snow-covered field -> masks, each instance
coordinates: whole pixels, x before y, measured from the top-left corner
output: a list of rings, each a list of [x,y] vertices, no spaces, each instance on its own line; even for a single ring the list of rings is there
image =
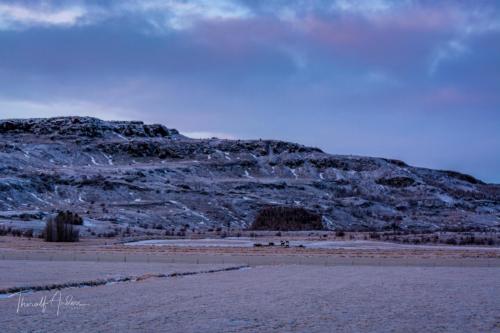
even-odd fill
[[[462,246],[424,245],[408,245],[391,242],[374,241],[354,240],[345,241],[341,240],[324,240],[320,241],[314,240],[300,239],[302,240],[289,240],[289,247],[295,247],[302,246],[308,249],[357,249],[361,250],[382,249],[426,249],[469,250],[476,250],[478,249],[495,252],[500,252],[500,248],[496,247]],[[226,238],[181,239],[156,239],[137,241],[125,243],[128,246],[160,246],[183,247],[241,247],[243,248],[254,247],[256,243],[268,247],[270,242],[275,246],[280,246],[280,239],[258,239],[246,237],[228,237]]]
[[[137,277],[149,274],[171,274],[175,272],[197,272],[212,269],[220,269],[237,265],[207,264],[179,264],[123,262],[101,262],[67,261],[0,260],[0,291],[6,289],[14,287],[44,286],[54,284],[60,284],[76,282],[81,282],[105,279],[103,280],[125,277]]]
[[[6,236],[0,240],[0,332],[124,332],[133,331],[156,332],[460,332],[492,332],[500,330],[500,260],[498,248],[405,245],[392,243],[355,240],[322,240],[317,237],[289,236],[291,247],[271,246],[253,247],[254,243],[279,242],[279,238],[270,236],[193,240],[181,239],[167,241],[170,246],[156,246],[167,240],[150,240],[127,245],[112,239],[84,239],[77,243],[46,243],[41,240]],[[17,287],[27,291],[24,295],[14,294]],[[306,248],[299,248],[295,242],[305,243]]]
[[[5,332],[64,332],[71,331],[94,332],[127,332],[132,331],[155,332],[413,332],[494,332],[500,330],[500,268],[476,267],[421,267],[329,266],[271,265],[239,270],[179,277],[157,278],[86,288],[67,288],[60,291],[63,301],[57,315],[57,304],[48,304],[45,313],[38,307],[22,307],[18,311],[19,297],[0,299],[0,331]],[[82,267],[81,271],[122,272],[129,265],[111,268],[108,263],[100,262],[88,267]],[[25,261],[15,275],[23,272],[35,282],[39,273],[33,262]],[[50,300],[56,291],[44,291],[24,295],[23,303],[38,302],[45,296]],[[159,266],[144,266],[129,266],[132,271],[155,271]],[[65,262],[46,267],[51,271],[67,267]],[[68,267],[57,278],[62,279],[72,270]],[[72,305],[64,304],[66,298],[71,297]],[[0,280],[5,277],[3,268]]]

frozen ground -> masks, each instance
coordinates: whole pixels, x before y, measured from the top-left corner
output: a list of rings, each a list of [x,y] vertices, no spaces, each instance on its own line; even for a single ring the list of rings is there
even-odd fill
[[[124,245],[135,246],[151,245],[160,246],[190,247],[253,247],[256,242],[249,238],[235,238],[230,237],[222,239],[218,238],[192,239],[170,239],[148,240],[137,241],[126,243]]]
[[[301,240],[289,240],[290,247],[303,246],[309,249],[358,249],[362,250],[377,249],[425,249],[472,250],[479,249],[489,251],[500,251],[498,247],[459,246],[427,245],[407,245],[390,242],[355,240],[344,241],[342,240],[324,240],[320,241],[303,239]],[[193,247],[244,247],[242,248],[252,247],[256,244],[268,245],[269,242],[273,242],[274,245],[279,246],[281,239],[258,239],[246,237],[228,237],[226,238],[183,239],[171,239],[145,240],[126,243],[124,245],[133,246],[152,246]]]
[[[279,246],[271,246],[253,247],[253,241],[265,244],[271,241],[278,245],[280,238],[262,237],[250,240],[242,237],[236,241],[230,239],[194,240],[172,240],[170,244],[182,244],[178,246],[159,246],[151,244],[163,242],[157,240],[133,243],[141,245],[126,245],[115,240],[103,239],[84,239],[76,243],[48,243],[41,240],[5,236],[0,238],[0,259],[6,260],[89,262],[146,263],[153,262],[167,264],[247,264],[252,266],[281,264],[336,265],[368,265],[465,266],[500,267],[500,248],[496,247],[450,246],[428,245],[406,245],[383,242],[357,241],[341,241],[289,238],[293,246],[296,242],[308,242],[308,246],[320,243],[333,246],[324,248],[311,246],[304,248],[294,246],[287,248]],[[252,246],[244,246],[248,241]],[[206,242],[209,246],[203,246]]]
[[[28,287],[77,282],[81,282],[104,279],[105,280],[126,277],[137,277],[152,274],[171,274],[175,272],[197,272],[212,269],[219,269],[236,265],[208,264],[169,264],[163,263],[111,262],[99,263],[101,262],[67,261],[51,261],[0,260],[0,291],[14,287]]]
[[[0,331],[5,332],[126,332],[133,331],[158,332],[410,332],[500,332],[500,268],[474,267],[405,267],[343,266],[330,267],[289,265],[273,266],[258,266],[243,270],[170,278],[152,278],[137,282],[129,282],[95,287],[62,289],[63,298],[68,296],[86,306],[61,306],[58,316],[56,306],[47,306],[45,314],[38,308],[23,308],[16,314],[18,298],[0,299]],[[24,302],[35,302],[45,295],[50,298],[55,292],[45,291],[25,295]]]

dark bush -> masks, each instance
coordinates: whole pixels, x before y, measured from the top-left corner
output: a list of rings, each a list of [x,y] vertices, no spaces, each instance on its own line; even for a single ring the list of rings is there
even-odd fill
[[[392,230],[394,234],[401,229],[400,224],[400,222],[396,221],[393,222],[389,224],[385,225],[383,229],[386,230]]]
[[[450,238],[446,240],[446,244],[453,245],[457,245],[457,240],[454,238]]]
[[[25,231],[24,230],[23,236],[25,237],[32,238],[33,236],[33,229],[29,229]]]
[[[55,217],[51,217],[48,219],[43,233],[45,241],[52,242],[77,242],[79,239],[79,230],[70,223],[66,223],[62,218],[57,218],[59,215]]]
[[[345,236],[345,232],[342,230],[337,230],[335,233],[336,237],[343,237]]]
[[[278,230],[282,231],[297,230],[322,230],[323,228],[321,215],[314,213],[302,208],[292,207],[285,207],[271,206],[262,209],[257,215],[254,222],[250,228],[254,230]]]

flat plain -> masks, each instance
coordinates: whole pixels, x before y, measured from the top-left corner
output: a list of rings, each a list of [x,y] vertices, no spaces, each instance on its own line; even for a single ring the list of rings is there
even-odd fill
[[[326,249],[322,248],[240,247],[133,246],[101,240],[87,240],[73,244],[48,244],[35,239],[29,240],[6,238],[0,244],[0,331],[5,332],[65,332],[72,330],[87,332],[120,332],[137,331],[160,332],[386,332],[500,332],[500,252],[499,248],[415,247],[380,246],[373,248],[352,244],[347,248]],[[13,288],[24,290],[21,294],[7,291]],[[42,290],[56,284],[58,289]]]

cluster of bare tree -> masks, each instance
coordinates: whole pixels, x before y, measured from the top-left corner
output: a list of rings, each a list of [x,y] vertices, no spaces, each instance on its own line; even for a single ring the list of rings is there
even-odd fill
[[[307,210],[303,208],[280,206],[270,206],[262,209],[257,215],[254,222],[250,228],[254,230],[276,230],[285,231],[308,230],[323,230],[322,215]]]
[[[75,225],[83,225],[83,220],[78,214],[68,211],[62,212],[61,210],[56,216],[52,216],[47,219],[46,225],[43,234],[45,241],[52,242],[75,242],[79,240],[79,229]]]

